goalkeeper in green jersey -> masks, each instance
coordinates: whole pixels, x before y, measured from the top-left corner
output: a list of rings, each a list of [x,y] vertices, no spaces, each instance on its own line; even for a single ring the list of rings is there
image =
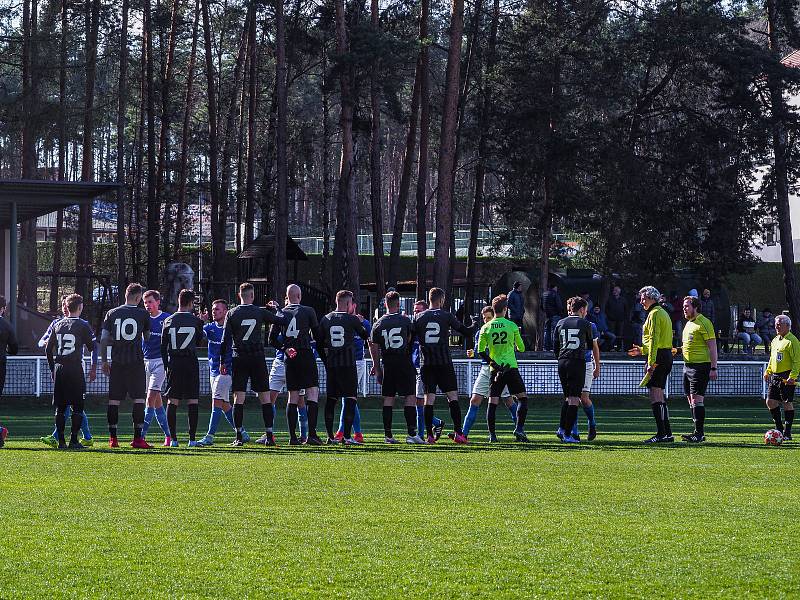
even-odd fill
[[[492,430],[492,424],[502,391],[507,387],[510,394],[517,397],[518,405],[514,434],[517,442],[528,442],[524,427],[527,411],[527,398],[525,386],[518,369],[516,351],[524,352],[525,348],[518,325],[506,318],[508,301],[506,294],[493,298],[492,305],[496,317],[481,328],[478,347],[478,353],[489,363],[491,371],[490,400],[488,419]]]

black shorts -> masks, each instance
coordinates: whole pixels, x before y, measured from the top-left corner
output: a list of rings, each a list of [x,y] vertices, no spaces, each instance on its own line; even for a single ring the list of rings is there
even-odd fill
[[[232,381],[231,392],[246,392],[249,379],[251,390],[256,393],[261,393],[269,390],[269,376],[264,355],[250,355],[234,356],[232,360]]]
[[[383,363],[383,378],[381,386],[381,392],[383,397],[392,397],[399,396],[403,397],[416,395],[416,379],[417,373],[410,357],[394,357],[392,358],[384,358]]]
[[[287,354],[284,360],[287,391],[298,391],[311,388],[319,387],[319,378],[316,360],[312,349],[298,349],[294,358],[290,358]]]
[[[333,367],[326,369],[327,377],[326,394],[328,398],[356,398],[358,395],[358,379],[357,368],[355,364],[348,366]]]
[[[561,359],[558,363],[558,372],[563,391],[565,397],[580,397],[585,383],[586,365],[585,360],[567,360]]]
[[[790,371],[772,374],[769,384],[767,399],[782,402],[793,402],[795,389],[796,385],[788,385],[784,383],[784,380],[789,377]]]
[[[453,364],[445,365],[422,365],[421,370],[421,376],[424,388],[426,394],[435,394],[438,388],[443,394],[459,390]]]
[[[110,366],[109,389],[109,399],[116,401],[123,401],[128,397],[134,400],[141,400],[146,398],[146,379],[144,361],[128,364],[121,364],[112,362]]]
[[[169,360],[169,366],[166,372],[166,386],[165,397],[178,400],[188,400],[199,399],[199,366],[196,358],[184,357],[176,357]]]
[[[7,360],[4,357],[0,362],[0,395],[3,393],[5,385],[6,377]]]
[[[82,412],[84,409],[84,403],[86,387],[84,373],[82,368],[60,364],[56,364],[54,370],[53,405],[58,408],[64,409],[68,406],[72,407],[74,412]]]
[[[650,379],[646,385],[649,388],[658,388],[662,389],[666,388],[667,381],[671,372],[673,364],[673,358],[671,348],[662,348],[657,351],[655,361],[656,367]]]
[[[686,395],[694,395],[705,396],[706,390],[710,379],[711,367],[711,363],[684,363],[683,380],[684,391]]]
[[[524,382],[519,372],[518,368],[512,368],[492,378],[490,388],[490,397],[495,398],[499,398],[506,387],[508,388],[508,392],[513,396],[526,396],[526,390]]]

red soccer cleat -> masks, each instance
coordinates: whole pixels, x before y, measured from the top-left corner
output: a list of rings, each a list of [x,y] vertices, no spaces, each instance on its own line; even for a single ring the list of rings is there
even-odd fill
[[[343,432],[344,431],[340,430],[335,433],[335,434],[333,439],[337,442],[342,442],[344,438],[343,436]]]
[[[357,442],[361,444],[365,443],[364,442],[364,438],[363,433],[359,432],[353,434],[353,439]]]
[[[171,438],[169,437],[165,437],[163,445],[163,447],[170,447],[171,445]]]
[[[119,448],[118,438],[113,436],[109,438],[109,447],[112,448]]]
[[[455,444],[467,444],[468,440],[466,436],[462,434],[457,433],[452,438]]]
[[[130,444],[132,448],[139,449],[152,449],[153,447],[152,445],[148,444],[144,438],[136,438]]]

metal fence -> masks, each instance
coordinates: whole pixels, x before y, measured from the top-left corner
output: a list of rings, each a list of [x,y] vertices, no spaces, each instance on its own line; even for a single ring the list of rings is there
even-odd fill
[[[710,383],[707,394],[711,396],[763,397],[766,391],[763,375],[767,363],[754,361],[720,361],[718,365],[719,380]],[[53,386],[46,358],[37,356],[8,357],[4,394],[14,396],[39,396],[51,394]],[[603,361],[601,377],[593,383],[592,396],[645,396],[648,390],[637,386],[643,374],[643,363],[639,361]],[[519,369],[530,396],[557,396],[562,394],[557,371],[557,362],[553,360],[524,360],[519,362]],[[480,369],[480,361],[473,359],[453,360],[460,391],[464,394],[469,394]],[[676,362],[668,381],[667,394],[682,396],[682,362]],[[92,395],[105,395],[108,388],[108,378],[98,368],[98,376],[94,382],[87,385],[87,394]],[[207,358],[199,358],[201,396],[210,394],[208,363]],[[374,377],[368,376],[365,395],[380,395],[380,387]],[[325,369],[318,363],[320,386],[323,393],[326,385]],[[371,361],[367,359],[367,373],[371,366]],[[272,359],[266,358],[267,365],[271,367]]]

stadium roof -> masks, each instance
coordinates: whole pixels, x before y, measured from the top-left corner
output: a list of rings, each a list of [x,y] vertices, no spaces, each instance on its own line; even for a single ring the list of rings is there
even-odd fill
[[[238,256],[239,259],[266,258],[272,255],[275,247],[275,234],[261,234],[250,243],[246,247]],[[308,257],[305,253],[292,238],[287,236],[287,244],[286,248],[287,260],[300,260],[307,261]]]

